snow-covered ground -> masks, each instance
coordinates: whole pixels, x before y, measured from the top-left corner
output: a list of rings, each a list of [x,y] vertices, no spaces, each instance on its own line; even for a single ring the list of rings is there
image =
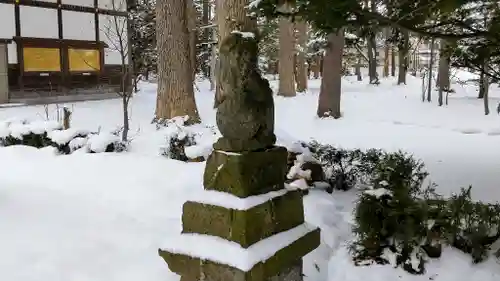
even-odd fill
[[[181,231],[181,206],[188,196],[202,188],[203,163],[182,163],[159,156],[160,147],[165,144],[165,135],[150,124],[155,106],[155,84],[142,84],[140,93],[131,101],[132,145],[129,152],[118,154],[77,154],[58,156],[49,148],[39,150],[27,147],[0,147],[0,280],[31,281],[47,280],[76,281],[175,281],[179,280],[156,253],[167,235]],[[441,193],[449,194],[471,184],[475,200],[500,201],[499,179],[500,163],[500,119],[495,109],[500,99],[500,89],[494,84],[491,89],[491,115],[485,116],[475,87],[454,85],[456,93],[450,94],[449,106],[437,107],[436,92],[432,103],[421,103],[421,80],[409,76],[407,86],[396,86],[394,79],[384,80],[380,86],[369,86],[366,81],[356,82],[354,77],[347,77],[343,83],[342,107],[344,118],[337,120],[320,120],[315,117],[320,80],[310,81],[310,92],[293,98],[276,98],[276,130],[280,144],[289,144],[295,140],[315,140],[343,147],[380,148],[391,150],[402,149],[413,153],[424,160]],[[429,264],[427,273],[422,276],[411,276],[401,270],[395,270],[388,266],[353,267],[344,244],[352,238],[351,231],[353,201],[357,198],[353,192],[335,192],[331,195],[316,190],[304,199],[306,220],[322,228],[322,245],[305,259],[305,273],[308,281],[409,280],[463,281],[472,279],[491,281],[500,279],[500,266],[494,259],[473,267],[469,257],[447,248],[442,258]],[[93,131],[110,131],[120,126],[121,112],[119,100],[74,103],[72,127]],[[212,107],[213,93],[209,92],[207,82],[198,83],[197,102],[204,124],[215,125],[215,113]],[[16,118],[45,119],[44,106],[0,108],[0,120]],[[55,105],[48,107],[50,117],[55,118]]]

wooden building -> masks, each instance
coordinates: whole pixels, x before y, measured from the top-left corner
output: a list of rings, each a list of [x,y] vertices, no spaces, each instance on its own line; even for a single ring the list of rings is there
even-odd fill
[[[104,95],[109,95],[119,89],[122,76],[122,51],[127,52],[128,41],[127,34],[127,11],[126,0],[0,0],[0,103],[17,102],[32,99],[52,99],[57,102],[69,100],[73,97]]]

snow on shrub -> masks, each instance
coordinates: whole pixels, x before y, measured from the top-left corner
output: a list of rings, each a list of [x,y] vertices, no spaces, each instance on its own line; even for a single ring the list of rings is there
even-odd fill
[[[295,147],[295,152],[289,151],[294,164],[289,165],[288,179],[292,179],[296,189],[304,189],[311,186],[305,181],[312,173],[301,165],[308,162],[320,163],[331,189],[347,190],[356,187],[361,190],[355,210],[355,225],[353,229],[356,239],[352,242],[351,251],[355,265],[389,264],[395,267],[401,267],[408,272],[419,275],[425,271],[425,262],[430,258],[440,258],[442,246],[451,246],[471,255],[473,263],[478,263],[489,257],[491,245],[496,242],[500,243],[500,205],[472,201],[470,195],[470,187],[446,199],[435,192],[435,185],[423,186],[428,175],[422,162],[411,155],[400,151],[391,153],[375,149],[363,151],[338,149],[332,146],[313,142],[308,144],[301,143],[300,147]]]
[[[121,144],[119,136],[115,134],[109,133],[102,133],[98,134],[91,134],[88,139],[86,146],[89,152],[91,153],[114,152],[120,152],[124,150],[124,146]]]
[[[92,133],[85,131],[74,129],[63,130],[61,125],[57,122],[50,121],[46,122],[39,121],[29,122],[23,120],[19,121],[9,121],[0,123],[0,146],[23,145],[41,148],[51,146],[56,147],[60,154],[69,154],[79,149],[83,149],[87,152],[91,153],[108,152],[119,152],[125,150],[125,145],[120,142],[117,134],[107,133]]]
[[[309,151],[305,151],[299,154],[291,152],[289,152],[289,164],[286,183],[289,183],[288,186],[289,189],[296,189],[305,190],[310,189],[316,187],[324,187],[325,179],[325,175],[322,168],[321,164],[315,159]]]
[[[4,146],[17,145],[24,145],[39,148],[45,147],[50,145],[51,141],[46,133],[56,129],[60,129],[61,125],[56,122],[46,121],[39,121],[30,123],[24,120],[19,121],[10,121],[4,122],[0,131],[0,144]]]
[[[48,136],[53,143],[51,144],[56,147],[60,153],[65,154],[69,154],[78,149],[83,147],[87,143],[87,138],[90,133],[86,131],[79,130],[72,128],[65,130],[56,130],[48,132]]]
[[[330,186],[329,191],[330,193],[333,189],[344,190],[348,190],[356,186],[361,186],[365,185],[369,182],[374,168],[378,162],[382,154],[382,150],[371,149],[366,151],[362,151],[358,149],[354,150],[348,150],[336,148],[330,145],[324,145],[314,141],[305,145],[312,155],[321,165],[325,174],[325,180]]]
[[[157,129],[162,131],[165,135],[166,140],[166,144],[160,148],[160,154],[169,158],[182,161],[202,161],[206,160],[212,151],[212,147],[218,136],[217,132],[214,128],[206,126],[200,124],[188,125],[189,116],[183,117],[176,117],[172,119],[157,122]]]
[[[423,193],[422,184],[427,174],[422,163],[416,160],[411,156],[401,152],[384,154],[374,168],[371,186],[361,194],[355,212],[356,223],[354,229],[357,239],[353,246],[354,259],[357,264],[366,264],[374,261],[381,264],[390,263],[394,266],[400,266],[410,273],[420,274],[424,272],[424,260],[425,252],[422,246],[428,238],[429,230],[426,201],[422,197]]]
[[[357,238],[353,245],[352,250],[355,263],[359,265],[368,264],[374,262],[384,264],[389,263],[394,266],[399,266],[408,272],[415,274],[421,274],[425,272],[425,262],[430,258],[440,258],[442,247],[448,245],[459,249],[466,253],[470,254],[474,263],[482,262],[489,256],[489,247],[500,238],[500,205],[472,201],[470,195],[470,189],[462,189],[461,193],[446,199],[435,192],[435,185],[431,185],[424,188],[424,181],[428,175],[422,162],[403,152],[395,153],[383,153],[373,169],[370,187],[362,192],[355,211],[355,226],[353,230]]]

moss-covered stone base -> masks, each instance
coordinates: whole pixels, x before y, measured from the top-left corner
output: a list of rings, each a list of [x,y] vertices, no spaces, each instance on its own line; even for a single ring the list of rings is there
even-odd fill
[[[302,195],[300,191],[293,191],[247,210],[237,210],[231,209],[189,201],[184,204],[182,217],[183,233],[195,233],[206,234],[220,237],[230,241],[236,242],[245,248],[261,240],[283,231],[289,230],[303,223],[304,221],[304,213],[302,199]]]
[[[263,151],[245,152],[240,154],[234,153],[227,153],[215,150],[208,158],[204,174],[204,185],[205,189],[226,192],[242,198],[250,196],[257,195],[284,188],[284,182],[287,170],[287,152],[286,148],[280,147],[276,147]]]
[[[182,276],[182,280],[200,280],[202,275],[204,281],[250,281],[281,280],[272,277],[278,277],[284,273],[288,272],[301,261],[302,257],[318,247],[320,243],[320,231],[317,229],[297,240],[293,243],[277,252],[274,256],[263,262],[256,264],[252,269],[247,272],[241,270],[230,266],[217,263],[210,261],[184,255],[171,253],[165,251],[159,250],[159,254],[167,263],[171,271],[176,273]]]

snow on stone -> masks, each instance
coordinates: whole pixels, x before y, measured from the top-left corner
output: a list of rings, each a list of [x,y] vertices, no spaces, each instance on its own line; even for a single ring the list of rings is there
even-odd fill
[[[286,188],[290,190],[306,190],[311,188],[307,183],[305,179],[304,178],[300,178],[296,180],[287,185]]]
[[[220,150],[217,150],[218,153],[220,153],[232,156],[237,156],[242,155],[241,153],[231,152],[224,151]]]
[[[313,182],[313,184],[314,189],[315,188],[322,189],[326,189],[331,187],[329,183],[321,181],[317,181]]]
[[[287,178],[290,179],[300,178],[311,179],[311,170],[302,170],[302,165],[307,162],[310,162],[317,163],[317,160],[315,159],[314,158],[310,152],[304,152],[304,153],[297,155],[293,165],[290,169],[287,175]]]
[[[99,134],[90,136],[87,144],[90,150],[95,152],[98,153],[105,152],[107,146],[120,140],[119,137],[114,135],[110,133],[101,133]]]
[[[54,142],[60,145],[66,144],[79,135],[87,135],[88,133],[87,131],[71,128],[70,129],[64,130],[55,130],[48,133],[48,137]]]
[[[167,239],[162,246],[162,250],[177,254],[182,254],[231,266],[246,272],[250,271],[254,266],[260,262],[264,262],[270,258],[280,250],[286,247],[315,229],[312,225],[305,223],[294,228],[284,232],[279,233],[256,243],[245,249],[238,244],[215,236],[187,233],[169,237]]]
[[[355,39],[360,38],[356,35],[348,32],[345,33],[345,38],[350,39]]]
[[[246,197],[247,198],[240,198],[229,193],[212,190],[206,190],[202,189],[189,195],[188,200],[204,204],[213,205],[223,207],[228,209],[243,210],[247,210],[271,200],[277,197],[284,196],[288,191],[285,189],[277,191],[272,191],[264,194]]]
[[[244,38],[255,38],[255,33],[251,32],[244,32],[236,30],[235,30],[230,33],[235,34],[239,34]]]
[[[378,188],[376,189],[372,189],[366,190],[362,193],[376,197],[377,199],[385,195],[387,195],[392,196],[392,191],[388,190],[384,188]]]
[[[203,157],[207,159],[213,149],[211,144],[207,145],[197,145],[189,146],[185,147],[184,151],[186,156],[190,159],[194,159],[199,157]]]
[[[388,248],[384,248],[381,257],[387,260],[391,266],[396,267],[397,265],[397,261],[398,255],[392,251]]]
[[[387,186],[390,184],[385,180],[382,181],[378,183],[382,186]]]
[[[251,9],[254,8],[258,7],[262,1],[263,0],[255,0],[251,1],[247,7]]]
[[[410,261],[409,261],[411,265],[414,270],[419,270],[420,263],[420,259],[417,250],[418,252],[417,248],[414,248],[410,256]]]

